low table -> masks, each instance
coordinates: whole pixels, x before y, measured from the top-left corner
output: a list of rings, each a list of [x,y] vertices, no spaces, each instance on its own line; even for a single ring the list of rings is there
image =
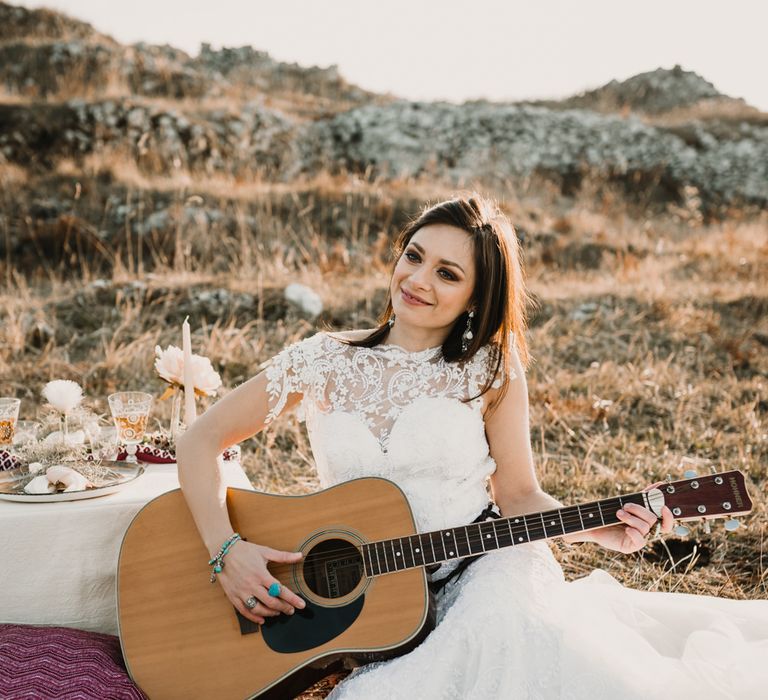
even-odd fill
[[[115,493],[96,498],[69,502],[23,503],[0,500],[0,622],[41,625],[55,625],[117,635],[116,573],[122,539],[132,519],[145,504],[161,494],[179,487],[176,464],[145,464],[146,471],[139,479]],[[251,489],[250,483],[238,462],[222,462],[226,486]]]

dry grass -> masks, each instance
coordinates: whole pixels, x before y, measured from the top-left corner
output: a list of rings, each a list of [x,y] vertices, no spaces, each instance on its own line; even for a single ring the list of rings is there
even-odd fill
[[[661,115],[651,116],[643,116],[642,119],[652,125],[659,126],[673,126],[691,123],[697,121],[719,120],[737,123],[744,122],[758,124],[768,124],[768,113],[733,98],[703,100],[691,106],[679,107]]]
[[[636,489],[696,464],[701,470],[738,468],[745,472],[756,507],[742,529],[728,536],[719,526],[708,536],[696,529],[673,566],[663,545],[634,556],[621,556],[590,546],[552,546],[571,579],[602,566],[624,583],[638,588],[747,598],[766,597],[766,480],[768,476],[768,289],[768,217],[703,225],[676,212],[650,219],[638,218],[617,199],[587,192],[575,200],[561,200],[545,188],[497,189],[515,224],[526,232],[525,249],[530,284],[537,301],[529,336],[535,361],[529,374],[533,443],[543,488],[568,503]],[[145,389],[159,395],[163,387],[152,371],[153,346],[179,342],[178,325],[202,289],[226,289],[231,295],[250,294],[250,306],[229,305],[193,318],[195,348],[212,359],[228,388],[243,382],[284,345],[311,333],[315,327],[282,303],[281,288],[290,281],[302,281],[317,289],[328,307],[320,321],[341,328],[370,326],[387,285],[386,244],[406,215],[414,215],[419,202],[450,193],[430,182],[387,182],[328,176],[290,185],[197,181],[192,186],[123,170],[116,179],[150,204],[158,191],[184,204],[190,196],[203,196],[207,205],[232,206],[245,223],[235,233],[194,225],[177,228],[172,249],[183,251],[176,257],[145,252],[143,269],[120,241],[111,250],[113,265],[104,271],[88,260],[62,268],[42,259],[35,275],[6,259],[0,296],[0,380],[4,393],[21,396],[23,418],[35,417],[43,382],[58,377],[81,381],[95,408],[106,413],[105,396],[114,389]],[[289,417],[244,444],[244,464],[257,489],[302,494],[317,487],[305,426]],[[24,173],[4,165],[0,179],[25,187]],[[84,181],[124,161],[88,163]],[[160,405],[156,417],[167,422],[170,406]],[[61,164],[60,176],[74,176],[74,165]],[[84,200],[82,216],[98,224]],[[9,202],[0,205],[0,222],[7,219]],[[333,232],[332,222],[344,220],[344,233]],[[305,697],[323,697],[327,683]]]

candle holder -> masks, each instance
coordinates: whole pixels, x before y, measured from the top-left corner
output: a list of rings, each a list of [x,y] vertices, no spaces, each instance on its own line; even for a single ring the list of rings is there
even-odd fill
[[[173,395],[171,407],[170,435],[174,441],[181,434],[181,411],[183,396],[183,389],[178,386],[173,386]]]

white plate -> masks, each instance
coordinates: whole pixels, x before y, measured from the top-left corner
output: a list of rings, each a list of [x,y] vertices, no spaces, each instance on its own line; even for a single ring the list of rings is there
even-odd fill
[[[28,475],[23,473],[19,469],[4,471],[0,471],[0,499],[21,502],[35,503],[71,501],[87,499],[105,496],[121,489],[141,476],[145,470],[143,465],[124,462],[105,462],[101,464],[120,474],[120,480],[106,485],[77,491],[36,494],[24,493],[23,486],[27,481]]]

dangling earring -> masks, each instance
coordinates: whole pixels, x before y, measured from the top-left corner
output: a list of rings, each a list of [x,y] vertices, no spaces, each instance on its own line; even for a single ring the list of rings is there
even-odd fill
[[[395,322],[395,314],[393,313],[387,322],[390,329],[392,328]]]
[[[468,315],[466,328],[462,336],[462,352],[465,353],[467,352],[469,345],[469,341],[473,340],[472,324],[472,320],[474,316],[474,311],[470,311]]]

